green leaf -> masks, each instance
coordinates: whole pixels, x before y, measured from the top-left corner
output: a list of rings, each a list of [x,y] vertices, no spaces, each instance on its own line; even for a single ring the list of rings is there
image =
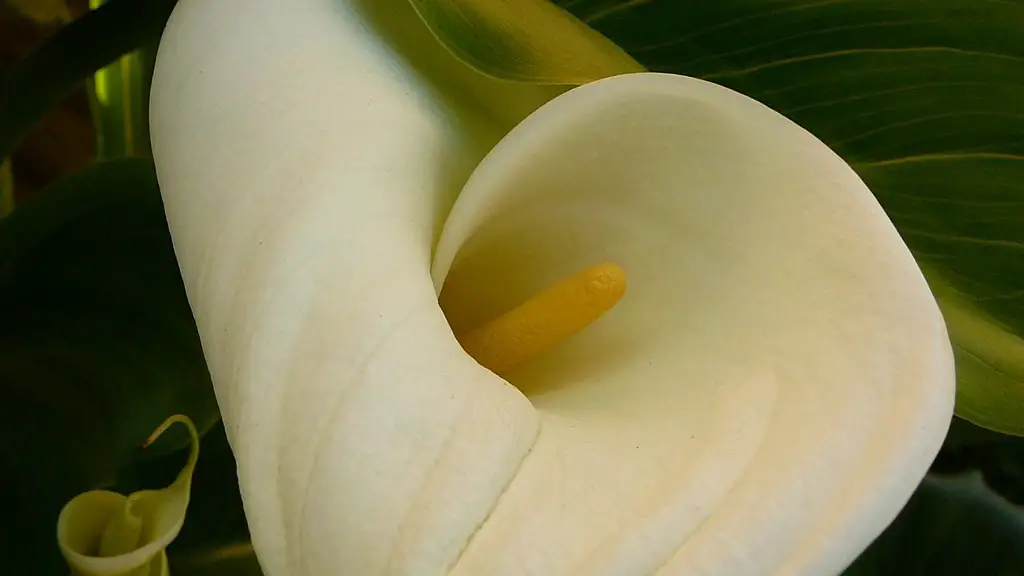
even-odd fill
[[[148,119],[149,88],[155,61],[156,47],[151,45],[121,57],[114,63],[98,71],[90,82],[90,101],[96,133],[96,157],[101,160],[129,156],[151,156]]]
[[[89,13],[65,26],[30,56],[17,63],[0,78],[0,159],[8,157],[32,125],[91,75],[123,55],[158,39],[177,0],[112,0],[102,7]]]
[[[170,414],[186,414],[204,431],[217,420],[216,402],[167,229],[152,162],[127,159],[100,163],[60,181],[30,198],[0,224],[0,341],[0,435],[8,440],[0,456],[0,489],[11,495],[0,522],[0,565],[34,566],[33,575],[57,574],[63,570],[53,530],[61,506],[78,493],[113,485],[122,466],[131,461],[150,432]],[[165,453],[184,445],[187,436],[172,430],[147,452]]]
[[[930,283],[943,311],[949,331],[954,335],[954,352],[958,375],[957,398],[957,411],[960,417],[1008,434],[1024,435],[1024,390],[1019,375],[1024,374],[1024,341],[1012,330],[1000,325],[991,315],[972,302],[969,296],[965,296],[941,281],[941,275],[933,272],[929,276]],[[925,267],[926,274],[931,268]]]
[[[129,156],[151,156],[148,119],[149,93],[157,47],[154,43],[120,57],[117,61],[97,71],[89,82],[90,102],[96,134],[96,155],[100,160]],[[97,9],[108,2],[107,0],[89,0],[90,8]]]
[[[560,84],[579,84],[618,74],[644,70],[619,48],[547,0],[410,0],[411,4],[436,37],[454,54],[469,65],[485,74],[508,80]]]
[[[927,476],[896,520],[887,529],[845,572],[846,576],[885,576],[896,574],[901,576],[982,575],[1015,575],[1024,572],[1024,510],[1014,506],[990,490],[981,479],[980,474],[974,473],[956,477]]]
[[[698,77],[722,84],[757,99],[807,128],[846,159],[869,185],[922,266],[946,316],[958,361],[957,414],[982,426],[1009,433],[1024,434],[1024,208],[1024,2],[1017,0],[718,0],[711,2],[666,0],[560,0],[560,4],[617,43],[648,69]]]
[[[64,507],[57,521],[57,538],[63,555],[74,572],[82,576],[169,576],[166,548],[177,536],[184,522],[189,502],[192,478],[199,454],[198,431],[186,416],[174,415],[163,422],[144,444],[149,444],[175,423],[183,423],[188,429],[192,445],[188,460],[174,482],[160,490],[145,490],[136,492],[128,496],[105,490],[90,491],[77,496]]]

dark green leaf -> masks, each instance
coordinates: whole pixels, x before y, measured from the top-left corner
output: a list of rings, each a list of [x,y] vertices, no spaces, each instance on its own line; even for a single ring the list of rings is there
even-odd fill
[[[1016,444],[1024,442],[1020,437],[1016,436],[1005,435],[985,428],[980,427],[960,418],[954,417],[952,421],[941,450],[961,452],[982,449],[993,445]]]
[[[981,428],[961,419],[954,419],[941,450],[931,468],[934,472],[945,473],[954,473],[977,470],[982,474],[986,482],[991,488],[1010,501],[1016,504],[1024,504],[1024,438],[1000,434]]]
[[[158,39],[177,0],[112,0],[100,8],[89,13],[64,27],[36,51],[0,77],[0,159],[6,158],[34,123],[93,73],[123,55]]]
[[[249,540],[249,533],[238,484],[236,464],[226,437],[223,423],[218,423],[203,438],[203,461],[198,465],[193,480],[192,501],[188,517],[181,533],[169,550],[172,562],[184,558],[205,554],[211,549],[233,549],[236,556]],[[162,475],[169,478],[174,469],[173,463]],[[179,462],[183,455],[178,456]]]
[[[235,461],[226,437],[223,423],[218,423],[202,438],[202,454],[193,476],[191,500],[182,531],[167,550],[172,576],[224,575],[229,576],[261,576],[259,565],[249,541],[250,537],[239,491]],[[134,461],[131,467],[122,471],[118,492],[127,493],[138,490],[163,486],[173,479],[185,460],[187,452],[183,450],[157,459],[141,459]]]
[[[908,504],[890,526],[846,572],[845,576],[943,576],[1014,576],[1024,573],[1024,511],[1012,505],[987,488],[977,473],[955,477],[927,476]]]
[[[1024,434],[1024,151],[1024,4],[1019,0],[559,0],[560,4],[613,40],[649,69],[698,77],[720,83],[763,102],[811,131],[850,162],[872,189],[924,269],[938,296],[956,347],[958,374],[957,414],[983,426],[1009,433]]]
[[[113,484],[119,469],[139,452],[142,442],[168,415],[186,413],[202,429],[208,429],[217,418],[215,399],[169,237],[151,161],[123,160],[99,164],[61,181],[30,199],[0,224],[0,352],[0,434],[6,441],[0,457],[0,477],[9,501],[0,522],[0,558],[34,568],[32,574],[55,574],[63,571],[54,536],[56,516],[64,502],[83,491]],[[145,452],[160,452],[183,445],[187,435],[173,429]]]

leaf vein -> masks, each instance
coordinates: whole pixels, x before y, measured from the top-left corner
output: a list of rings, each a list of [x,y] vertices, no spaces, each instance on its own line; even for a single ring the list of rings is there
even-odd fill
[[[1024,57],[994,52],[971,50],[942,46],[924,46],[909,48],[861,48],[838,50],[777,60],[760,64],[742,69],[703,75],[707,79],[718,79],[744,75],[793,64],[840,57],[869,54],[895,54],[926,53],[930,52],[949,53],[1002,59],[1020,63],[1024,63]]]

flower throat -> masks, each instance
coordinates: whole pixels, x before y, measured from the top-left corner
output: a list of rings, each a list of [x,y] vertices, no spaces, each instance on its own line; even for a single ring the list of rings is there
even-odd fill
[[[552,285],[534,297],[473,330],[457,337],[464,350],[480,364],[503,378],[518,366],[530,360],[589,325],[618,303],[626,290],[626,275],[624,269],[613,263],[603,263],[583,270]]]

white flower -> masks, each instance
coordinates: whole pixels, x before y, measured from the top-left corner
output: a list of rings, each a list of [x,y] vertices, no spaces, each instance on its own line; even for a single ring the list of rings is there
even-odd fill
[[[233,451],[255,549],[268,576],[407,574],[830,574],[842,570],[897,514],[937,453],[952,413],[954,380],[951,350],[942,318],[916,264],[869,191],[845,163],[807,132],[760,104],[716,85],[684,77],[646,73],[622,75],[569,89],[500,82],[476,73],[449,55],[402,0],[180,1],[162,40],[152,98],[153,147],[171,231]],[[507,374],[510,385],[470,357],[456,340],[572,273],[611,261],[628,274],[628,293],[603,318]],[[571,316],[578,301],[558,295],[547,312]],[[552,323],[542,309],[532,320]]]
[[[195,426],[186,415],[174,415],[165,420],[146,441],[144,445],[149,445],[174,423],[182,423],[187,427],[191,441],[191,450],[186,464],[173,483],[161,490],[141,490],[127,496],[106,490],[94,490],[80,494],[67,503],[62,509],[57,522],[57,543],[74,576],[168,576],[169,572],[166,549],[177,536],[183,525],[189,502],[192,477],[199,454],[199,437]]]

